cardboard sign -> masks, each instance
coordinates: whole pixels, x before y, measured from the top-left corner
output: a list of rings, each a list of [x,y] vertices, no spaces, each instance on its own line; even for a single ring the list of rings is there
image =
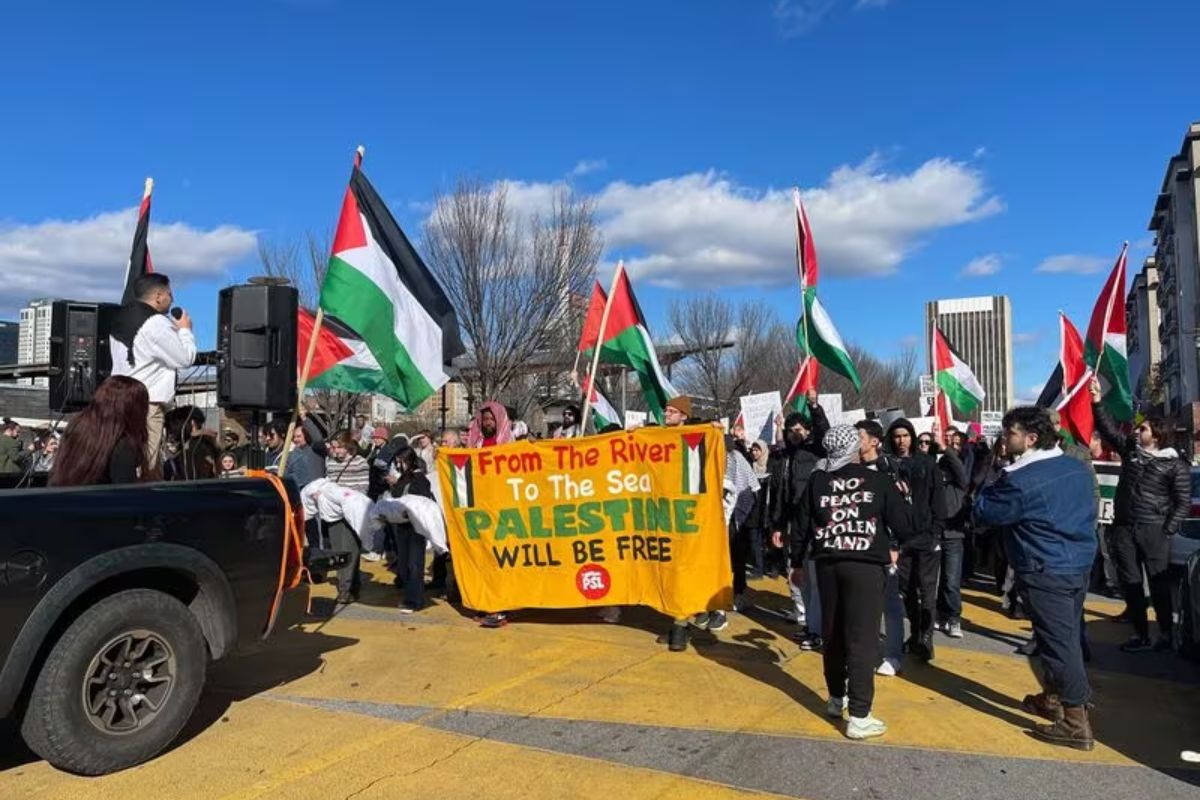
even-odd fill
[[[646,424],[648,416],[647,412],[633,411],[625,411],[625,426],[627,430],[631,430],[642,427]]]
[[[775,418],[782,413],[782,402],[780,392],[776,391],[744,396],[739,399],[748,443],[758,439],[771,443],[775,441]]]

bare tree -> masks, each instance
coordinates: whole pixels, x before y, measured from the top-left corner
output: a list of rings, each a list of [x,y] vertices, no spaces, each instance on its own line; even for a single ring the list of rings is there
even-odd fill
[[[862,407],[868,410],[897,407],[903,408],[908,415],[917,416],[924,412],[919,407],[918,355],[914,348],[907,348],[890,360],[882,361],[857,344],[847,344],[847,350],[858,371],[862,386],[861,392],[856,393],[850,381],[828,369],[823,368],[820,373],[820,386],[823,393],[842,393],[844,405],[848,407]]]
[[[592,200],[579,197],[566,188],[558,190],[546,212],[524,216],[510,205],[507,187],[502,183],[487,185],[472,179],[461,179],[451,193],[438,197],[424,230],[428,262],[457,311],[474,364],[470,377],[476,397],[514,400],[519,413],[526,414],[537,399],[536,378],[530,375],[530,363],[562,361],[574,348],[602,245]]]
[[[672,302],[670,309],[671,324],[682,344],[694,352],[687,358],[680,375],[680,385],[719,415],[733,413],[739,397],[752,391],[764,375],[762,360],[770,349],[772,333],[779,325],[772,311],[762,301],[748,301],[735,308],[732,304],[716,295],[710,293]]]
[[[298,290],[300,306],[312,310],[319,304],[320,290],[328,265],[331,242],[329,235],[321,236],[308,231],[300,240],[259,241],[259,259],[264,272],[268,276],[285,279]],[[334,427],[344,425],[358,410],[361,395],[338,390],[316,389],[307,391],[309,398],[328,414]]]

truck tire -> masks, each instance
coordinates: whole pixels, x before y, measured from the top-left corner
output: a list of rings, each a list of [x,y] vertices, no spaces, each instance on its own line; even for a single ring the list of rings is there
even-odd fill
[[[81,775],[102,775],[139,764],[157,755],[175,739],[195,709],[205,680],[208,654],[200,626],[188,609],[177,599],[159,591],[135,588],[106,597],[80,615],[55,644],[37,678],[21,727],[22,736],[32,751],[59,769]]]

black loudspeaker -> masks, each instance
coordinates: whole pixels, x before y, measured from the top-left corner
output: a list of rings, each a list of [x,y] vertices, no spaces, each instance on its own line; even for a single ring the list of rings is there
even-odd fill
[[[49,410],[54,413],[79,411],[88,405],[96,388],[111,372],[111,357],[109,347],[109,333],[113,316],[120,307],[115,304],[103,304],[58,300],[52,304],[50,338]]]
[[[218,358],[217,393],[218,405],[224,408],[269,411],[290,411],[295,407],[297,396],[297,326],[298,294],[296,288],[288,286],[251,284],[224,288],[219,294],[217,348]]]

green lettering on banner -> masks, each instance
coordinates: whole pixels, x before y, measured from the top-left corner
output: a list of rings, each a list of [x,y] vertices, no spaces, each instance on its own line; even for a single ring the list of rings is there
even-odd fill
[[[693,520],[697,501],[691,499],[674,499],[672,503],[674,511],[674,528],[677,533],[696,533],[700,530]]]
[[[672,532],[671,508],[669,499],[646,499],[646,513],[648,524],[647,531],[655,531]]]
[[[635,532],[643,530],[646,523],[642,499],[634,497],[630,499],[632,522],[632,528]]]
[[[499,541],[509,536],[514,536],[521,539],[528,538],[528,534],[519,510],[510,508],[501,510],[498,515],[496,526],[495,541]]]
[[[625,517],[629,509],[629,501],[625,499],[612,499],[603,502],[603,509],[609,520],[610,529],[615,532],[626,530]]]
[[[480,532],[491,527],[491,517],[486,511],[478,510],[469,510],[465,512],[464,519],[467,530],[468,539],[476,540],[480,538]]]
[[[550,538],[554,532],[543,524],[543,508],[536,506],[529,508],[530,534],[533,538]]]
[[[554,533],[555,537],[573,537],[578,535],[575,517],[576,508],[574,504],[562,504],[554,506],[552,511],[553,515]]]
[[[600,503],[595,501],[582,503],[577,506],[577,511],[579,522],[579,535],[591,535],[601,532],[604,527],[604,519],[602,515]]]

